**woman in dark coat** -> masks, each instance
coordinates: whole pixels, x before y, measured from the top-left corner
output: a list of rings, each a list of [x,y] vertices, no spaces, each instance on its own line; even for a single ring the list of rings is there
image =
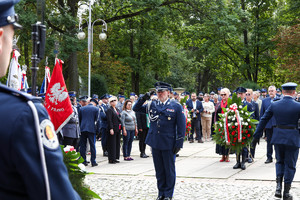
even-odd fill
[[[216,122],[219,121],[220,117],[219,115],[220,113],[224,113],[222,108],[227,108],[227,101],[229,97],[230,93],[229,89],[225,88],[223,88],[220,93],[222,99],[220,103],[219,104],[218,108],[216,112]],[[222,157],[220,161],[221,162],[229,162],[229,149],[224,146],[222,146],[218,144],[216,144],[216,153],[223,156]]]
[[[114,96],[109,99],[110,107],[107,109],[106,113],[108,126],[107,129],[107,138],[108,158],[108,162],[111,164],[119,163],[120,151],[120,139],[121,123],[121,119],[120,112],[117,107],[116,109],[117,101],[117,97]]]

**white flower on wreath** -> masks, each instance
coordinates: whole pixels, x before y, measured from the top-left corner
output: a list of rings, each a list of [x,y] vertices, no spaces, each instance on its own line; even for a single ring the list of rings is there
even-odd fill
[[[245,112],[243,111],[239,111],[243,114]]]
[[[243,119],[244,118],[240,117],[240,121],[243,121]]]
[[[245,125],[248,126],[248,124],[249,123],[245,122]]]
[[[250,122],[250,119],[247,119],[248,122]]]
[[[233,116],[232,121],[235,121],[235,117],[234,118]]]
[[[242,105],[240,105],[239,108],[242,109]]]
[[[249,115],[249,113],[247,112],[244,113],[247,115]]]
[[[238,123],[236,121],[235,126],[238,126]]]
[[[78,166],[82,172],[85,172],[86,170],[85,165],[81,163],[79,164],[78,165]]]
[[[222,127],[222,123],[220,123],[220,127]]]

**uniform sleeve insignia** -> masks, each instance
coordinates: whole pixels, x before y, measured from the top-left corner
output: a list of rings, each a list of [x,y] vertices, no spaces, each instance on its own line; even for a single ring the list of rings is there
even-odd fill
[[[173,109],[168,109],[165,111],[170,112],[175,112],[175,110]]]
[[[40,125],[41,137],[43,145],[49,148],[50,149],[56,149],[59,145],[59,143],[56,135],[54,129],[54,127],[52,123],[49,119],[46,119],[42,121]]]

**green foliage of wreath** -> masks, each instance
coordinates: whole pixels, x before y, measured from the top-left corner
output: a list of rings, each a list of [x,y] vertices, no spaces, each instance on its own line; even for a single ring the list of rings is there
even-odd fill
[[[216,125],[213,138],[216,143],[230,149],[232,153],[233,152],[239,153],[243,147],[248,147],[251,143],[255,131],[256,125],[259,122],[251,117],[253,112],[247,112],[247,106],[243,107],[243,104],[240,97],[237,97],[236,93],[232,94],[232,99],[228,99],[227,106],[228,104],[228,108],[223,108],[224,114],[219,114],[220,118]],[[238,124],[235,112],[229,108],[230,106],[236,104],[239,113],[242,126],[242,136],[241,141],[238,141]],[[226,123],[226,112],[227,114],[227,120],[229,139],[230,137],[230,143],[226,143],[225,135]]]
[[[74,189],[79,195],[83,200],[90,200],[95,198],[100,199],[99,195],[98,195],[89,188],[89,186],[84,183],[85,176],[93,173],[89,173],[81,169],[78,165],[82,163],[84,161],[82,157],[80,157],[80,153],[79,153],[75,151],[70,151],[66,153],[64,150],[64,146],[61,145],[61,149],[63,154],[63,160],[65,165],[66,165],[68,172],[70,181]]]

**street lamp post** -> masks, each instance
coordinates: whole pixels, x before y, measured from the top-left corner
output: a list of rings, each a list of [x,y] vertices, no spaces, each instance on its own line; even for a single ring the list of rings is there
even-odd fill
[[[107,31],[107,25],[105,21],[101,19],[99,19],[95,20],[92,24],[91,13],[92,7],[91,9],[92,0],[90,0],[89,3],[89,9],[88,28],[88,51],[89,57],[88,62],[89,60],[88,67],[88,95],[90,98],[91,92],[91,55],[93,51],[93,27],[96,21],[102,21],[103,24],[102,33],[99,34],[99,39],[102,40],[106,40],[107,36],[105,32],[103,31]],[[85,38],[85,34],[82,30],[81,23],[82,19],[80,17],[79,32],[77,36],[80,40],[84,39]]]

